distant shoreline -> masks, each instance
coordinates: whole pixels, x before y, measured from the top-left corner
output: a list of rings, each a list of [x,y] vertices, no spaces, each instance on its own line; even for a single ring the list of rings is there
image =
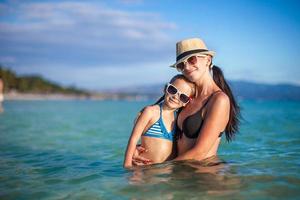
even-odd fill
[[[48,94],[30,93],[24,93],[14,92],[10,92],[8,93],[4,93],[4,100],[66,100],[85,99],[89,98],[85,95],[63,94],[58,94],[60,93],[54,94]]]
[[[82,95],[84,94],[79,95],[75,94],[69,94],[53,93],[49,94],[33,93],[22,93],[13,91],[13,92],[4,93],[4,101],[17,100],[122,100],[139,101],[151,99],[146,95],[124,94],[114,93],[104,93],[102,94],[96,93],[88,95]]]

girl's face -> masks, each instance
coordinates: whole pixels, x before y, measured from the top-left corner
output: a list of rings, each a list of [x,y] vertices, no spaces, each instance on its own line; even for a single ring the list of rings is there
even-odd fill
[[[168,93],[168,88],[166,88],[165,95],[165,102],[169,108],[177,109],[181,107],[186,105],[188,103],[189,99],[192,95],[192,90],[191,85],[184,80],[180,79],[177,79],[169,85],[169,91]],[[188,97],[188,101],[187,99]]]
[[[209,56],[203,55],[199,55],[201,56],[194,56],[196,60],[193,62],[185,62],[183,73],[183,75],[191,81],[194,82],[198,82],[209,69],[209,65],[211,61],[211,59]]]

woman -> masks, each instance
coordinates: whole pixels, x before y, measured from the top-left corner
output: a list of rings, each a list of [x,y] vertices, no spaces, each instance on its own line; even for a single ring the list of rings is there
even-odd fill
[[[222,135],[225,131],[227,141],[231,141],[238,129],[240,109],[236,102],[220,68],[212,64],[212,59],[215,53],[207,49],[205,44],[200,38],[192,38],[180,41],[176,45],[177,49],[177,53],[176,63],[170,67],[174,67],[184,75],[188,79],[196,85],[196,91],[195,98],[189,102],[187,106],[182,109],[178,116],[177,124],[179,129],[177,144],[177,149],[178,155],[174,160],[189,160],[191,159],[200,161],[206,159],[216,156]],[[133,156],[134,164],[139,165],[144,161],[150,161],[138,155],[143,149]]]

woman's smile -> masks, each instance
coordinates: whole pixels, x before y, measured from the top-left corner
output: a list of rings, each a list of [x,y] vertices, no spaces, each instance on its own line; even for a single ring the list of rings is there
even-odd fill
[[[197,70],[198,69],[195,69],[191,70],[185,70],[185,74],[187,75],[191,75],[193,72]]]
[[[191,69],[187,70],[184,71],[184,75],[190,79],[191,80],[192,79],[193,80],[192,76],[193,78],[197,73],[198,69],[196,67],[195,69]]]

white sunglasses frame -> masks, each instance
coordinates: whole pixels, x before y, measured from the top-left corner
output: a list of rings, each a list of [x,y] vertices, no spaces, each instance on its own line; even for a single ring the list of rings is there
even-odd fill
[[[188,63],[189,64],[187,60],[192,57],[194,56],[197,57],[201,57],[205,58],[209,55],[199,54],[194,54],[192,55],[191,55],[175,65],[176,70],[179,72],[184,72],[184,70],[185,69],[181,70],[177,67],[179,65],[177,64],[183,63],[184,65],[184,69],[186,67],[186,63]],[[198,59],[197,62],[198,64]]]
[[[185,104],[189,103],[192,98],[188,95],[184,93],[183,93],[176,87],[172,84],[170,83],[168,83],[166,89],[166,91],[168,94],[173,96],[178,95],[179,99],[181,103]],[[174,94],[172,94],[168,92],[168,90],[169,86],[175,87],[174,88],[178,91]],[[187,102],[183,102],[180,98],[180,97],[182,94],[188,97],[188,101]]]

